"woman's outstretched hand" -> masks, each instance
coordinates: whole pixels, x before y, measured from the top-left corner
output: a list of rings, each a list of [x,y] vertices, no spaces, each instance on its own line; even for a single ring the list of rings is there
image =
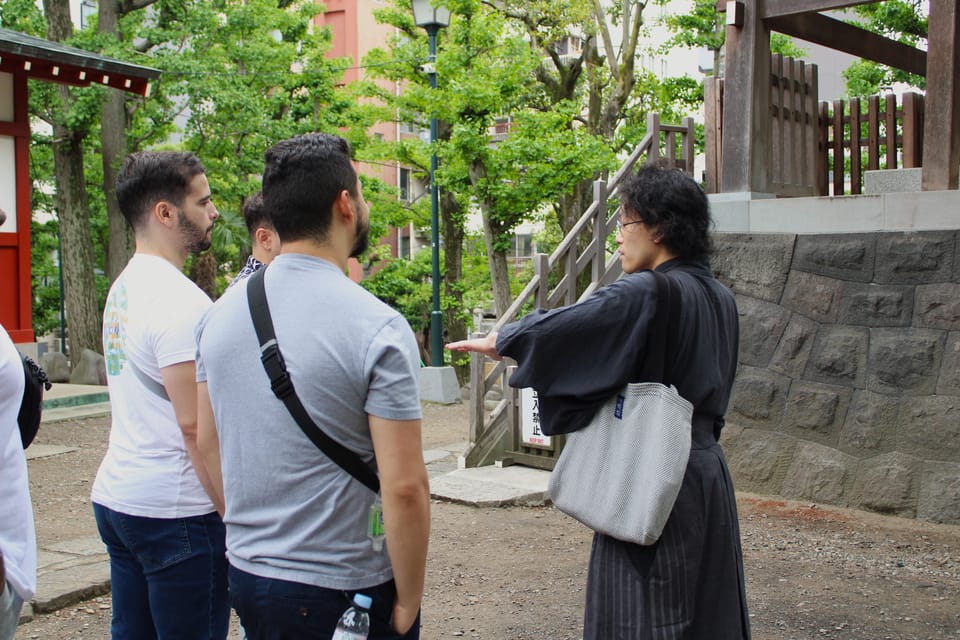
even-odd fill
[[[495,360],[502,360],[502,356],[497,352],[496,348],[497,332],[492,332],[483,338],[471,339],[449,343],[445,346],[448,350],[460,352],[475,352],[483,354]]]

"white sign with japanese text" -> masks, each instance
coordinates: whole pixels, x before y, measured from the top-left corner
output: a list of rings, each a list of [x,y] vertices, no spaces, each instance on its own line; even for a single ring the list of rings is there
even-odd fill
[[[552,447],[551,437],[543,434],[540,427],[540,419],[539,402],[537,394],[532,388],[521,388],[520,393],[520,412],[522,443],[548,448]]]

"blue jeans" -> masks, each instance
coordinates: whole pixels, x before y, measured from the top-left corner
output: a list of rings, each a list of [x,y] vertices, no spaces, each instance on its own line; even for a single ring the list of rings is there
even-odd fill
[[[354,592],[319,587],[293,582],[256,576],[229,566],[229,580],[231,601],[250,640],[329,640],[342,613],[351,606]],[[381,585],[356,590],[373,598],[370,616],[369,640],[419,640],[420,617],[403,637],[396,633],[390,623],[396,596],[395,584],[392,580]]]
[[[0,640],[13,640],[18,624],[21,610],[23,602],[8,583],[4,581],[0,581]]]
[[[221,640],[226,638],[229,624],[229,601],[227,586],[224,524],[217,513],[178,519],[160,519],[126,515],[94,503],[93,508],[99,532],[110,556],[113,609],[111,632],[113,640],[147,640],[173,638],[188,640]]]

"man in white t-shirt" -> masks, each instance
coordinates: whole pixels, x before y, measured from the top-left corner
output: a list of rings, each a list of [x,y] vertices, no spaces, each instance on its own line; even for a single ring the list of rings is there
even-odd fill
[[[210,247],[212,226],[218,214],[202,164],[193,154],[174,152],[139,152],[126,157],[117,179],[116,195],[121,211],[135,232],[136,252],[111,287],[104,310],[103,343],[111,402],[112,422],[109,446],[93,486],[92,499],[98,529],[110,555],[113,602],[112,638],[138,640],[146,638],[225,639],[229,621],[224,531],[209,476],[198,453],[196,438],[197,417],[194,331],[198,320],[213,303],[181,270],[187,257]]]
[[[37,556],[33,514],[28,485],[27,464],[17,420],[24,388],[24,371],[21,358],[5,329],[0,325],[0,640],[13,640],[23,602],[33,597],[36,589]]]

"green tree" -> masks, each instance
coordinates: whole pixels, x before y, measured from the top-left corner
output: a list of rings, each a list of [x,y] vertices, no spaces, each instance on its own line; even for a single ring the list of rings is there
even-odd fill
[[[869,30],[913,47],[917,47],[926,41],[928,24],[928,3],[920,0],[889,0],[860,6],[853,8],[857,15],[856,24]],[[922,90],[926,87],[926,78],[868,60],[861,60],[854,63],[844,71],[843,75],[847,83],[848,96],[867,96],[879,94],[885,87],[887,89],[900,82]]]
[[[693,8],[689,13],[672,13],[665,16],[663,22],[673,34],[658,50],[662,53],[667,53],[674,47],[693,49],[704,48],[711,52],[713,58],[712,71],[714,77],[720,76],[722,53],[726,32],[724,14],[717,10],[717,3],[713,0],[695,0]],[[807,54],[790,37],[774,32],[771,36],[771,51],[787,57],[800,58]],[[659,6],[667,6],[671,0],[655,0]]]
[[[31,86],[31,113],[54,126],[54,137],[34,136],[33,178],[36,184],[54,184],[72,354],[86,348],[100,350],[100,298],[109,279],[95,274],[119,269],[129,251],[107,212],[115,173],[123,154],[167,141],[167,145],[196,152],[205,163],[222,217],[214,230],[214,251],[219,262],[238,263],[247,240],[239,214],[242,198],[258,189],[264,150],[276,140],[307,131],[336,131],[349,124],[362,131],[364,118],[370,116],[337,84],[348,61],[327,59],[330,32],[309,27],[320,7],[310,0],[278,3],[273,0],[190,0],[142,0],[110,6],[117,14],[105,20],[105,3],[100,3],[100,24],[74,35],[65,0],[47,0],[42,14],[31,0],[7,0],[0,8],[3,25],[35,33],[49,27],[51,37],[114,57],[162,69],[150,99],[124,96],[116,103],[116,91],[99,87],[79,89],[36,83]],[[375,233],[387,226],[375,211]],[[111,239],[119,239],[119,248],[109,249]],[[365,183],[371,194],[383,191]],[[39,152],[45,143],[53,153]],[[362,147],[363,136],[352,141]]]

